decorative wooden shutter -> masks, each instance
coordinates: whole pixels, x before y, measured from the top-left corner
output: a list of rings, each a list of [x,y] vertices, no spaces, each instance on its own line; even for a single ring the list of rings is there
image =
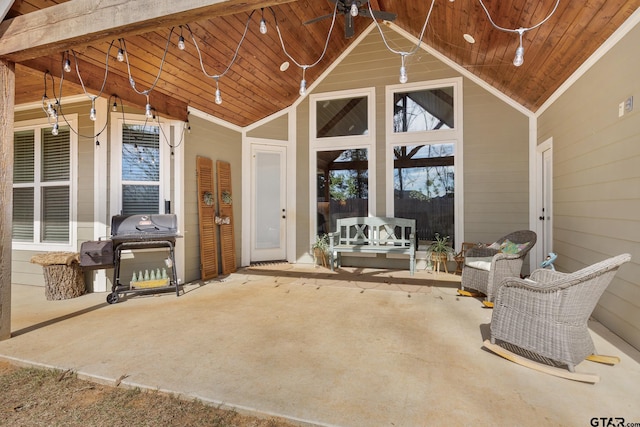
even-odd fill
[[[219,215],[222,218],[229,218],[229,220],[224,222],[220,226],[221,260],[222,264],[222,274],[229,274],[235,272],[237,268],[236,264],[234,226],[232,207],[232,201],[231,172],[230,163],[223,161],[217,161],[217,183],[218,193]]]
[[[197,166],[197,180],[199,221],[201,270],[201,280],[207,280],[218,276],[218,258],[216,229],[215,218],[214,187],[213,176],[214,172],[213,167],[213,161],[208,158],[198,156],[196,160]]]

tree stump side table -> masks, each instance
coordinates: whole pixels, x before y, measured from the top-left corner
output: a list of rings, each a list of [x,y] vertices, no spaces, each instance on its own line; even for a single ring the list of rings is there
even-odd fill
[[[47,300],[60,300],[74,298],[83,295],[86,291],[83,271],[79,264],[79,253],[67,252],[50,252],[50,253],[34,255],[29,262],[41,265],[43,270],[45,285],[45,295]]]

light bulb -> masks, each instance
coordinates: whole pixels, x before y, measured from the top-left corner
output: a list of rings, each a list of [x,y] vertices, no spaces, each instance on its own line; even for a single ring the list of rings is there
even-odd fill
[[[524,48],[520,45],[516,50],[515,56],[513,61],[513,65],[517,67],[521,66],[524,62]]]
[[[90,110],[90,112],[89,116],[90,120],[95,121],[96,121],[96,110],[93,106]]]
[[[215,103],[218,105],[222,104],[222,99],[220,90],[217,88],[215,92]]]
[[[267,32],[267,27],[266,22],[263,17],[263,19],[260,22],[260,27],[259,27],[261,35],[262,34],[266,34]]]
[[[52,103],[49,102],[47,108],[47,113],[50,117],[54,117],[55,113],[55,109],[53,107]]]
[[[352,17],[356,17],[358,14],[359,13],[358,8],[355,1],[351,4],[350,11],[350,13]]]
[[[304,79],[302,79],[300,85],[299,93],[302,97],[303,96],[306,94],[306,80]]]
[[[71,73],[71,64],[69,58],[65,59],[63,68],[65,72],[69,73],[70,71]]]
[[[118,51],[117,55],[117,59],[119,62],[123,62],[125,58],[124,56],[124,52],[122,48],[121,47]]]
[[[181,50],[185,50],[185,41],[183,36],[181,35],[180,34],[178,44],[178,48]]]
[[[151,119],[153,118],[153,114],[151,105],[148,102],[145,107],[145,115],[147,119]]]
[[[400,67],[400,73],[399,80],[401,84],[407,83],[408,79],[405,66],[404,65]]]
[[[51,133],[53,136],[57,136],[59,132],[59,128],[58,123],[54,123],[52,128]]]
[[[112,106],[112,110],[113,112],[117,112],[117,102],[114,101],[113,105]]]

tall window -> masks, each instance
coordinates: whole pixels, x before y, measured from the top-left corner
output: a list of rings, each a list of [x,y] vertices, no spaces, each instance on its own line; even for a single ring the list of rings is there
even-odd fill
[[[394,159],[394,216],[399,217],[416,219],[417,228],[416,233],[419,240],[431,240],[436,232],[444,236],[454,237],[454,144],[415,145],[393,147]]]
[[[369,184],[368,153],[368,149],[346,149],[348,150],[321,151],[317,152],[317,227],[319,235],[335,231],[336,222],[338,218],[368,215]]]
[[[311,196],[312,203],[311,212],[312,236],[335,231],[336,220],[343,217],[368,216],[375,205],[375,191],[373,179],[375,175],[375,92],[373,88],[350,91],[316,94],[310,96],[310,143],[311,147],[310,168],[312,172]]]
[[[160,161],[159,126],[145,126],[129,124],[124,124],[122,130],[123,134],[122,151],[122,214],[154,214],[159,213],[160,199]]]
[[[389,125],[387,129],[388,182],[392,183],[388,188],[387,200],[395,217],[416,219],[418,240],[433,240],[435,233],[449,237],[457,245],[456,236],[463,234],[462,201],[461,185],[462,121],[461,82],[458,78],[440,81],[391,86],[387,88],[386,120]]]
[[[68,126],[60,126],[58,134],[53,136],[50,125],[22,127],[18,123],[14,135],[13,211],[12,237],[14,249],[35,249],[44,250],[43,245],[55,249],[71,249],[75,246],[74,191],[74,161],[76,138],[72,135]]]

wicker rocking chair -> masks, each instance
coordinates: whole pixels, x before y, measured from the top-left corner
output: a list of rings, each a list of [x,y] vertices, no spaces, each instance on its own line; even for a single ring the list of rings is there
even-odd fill
[[[491,331],[491,341],[485,341],[485,347],[506,358],[522,365],[554,375],[579,381],[595,383],[599,380],[598,375],[574,372],[575,365],[586,359],[607,364],[619,363],[619,357],[594,355],[595,348],[587,326],[587,322],[602,294],[615,275],[619,267],[631,259],[630,254],[623,254],[597,263],[570,274],[544,269],[538,269],[532,273],[530,279],[509,278],[503,281],[496,290],[494,308],[490,327]],[[568,370],[562,368],[565,364]]]

